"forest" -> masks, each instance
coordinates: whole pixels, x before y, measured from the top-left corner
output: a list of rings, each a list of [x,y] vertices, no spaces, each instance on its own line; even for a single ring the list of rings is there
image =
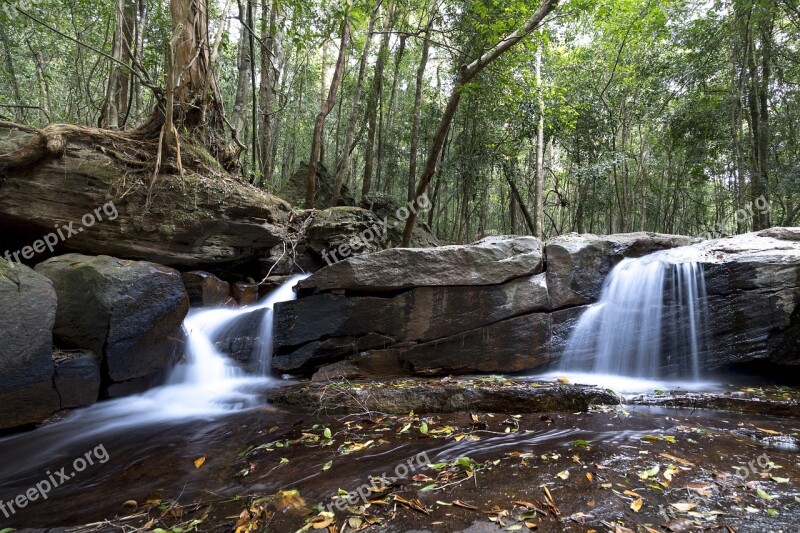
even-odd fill
[[[201,107],[203,124],[178,121],[179,137],[200,126],[214,137],[214,154],[228,170],[269,192],[277,193],[304,161],[324,170],[333,187],[345,185],[356,195],[380,190],[403,202],[426,190],[433,206],[423,216],[441,242],[464,243],[490,234],[530,234],[546,238],[570,232],[605,233],[647,231],[716,237],[796,222],[800,214],[798,133],[800,114],[800,8],[795,0],[722,1],[570,0],[563,2],[412,0],[340,1],[280,0],[118,0],[102,3],[83,0],[4,1],[0,16],[0,119],[38,127],[60,123],[129,131],[142,130],[170,92],[179,97],[186,77],[198,86],[189,107]],[[176,51],[181,73],[168,68]],[[481,68],[461,78],[469,63]],[[313,197],[297,207],[313,207]]]

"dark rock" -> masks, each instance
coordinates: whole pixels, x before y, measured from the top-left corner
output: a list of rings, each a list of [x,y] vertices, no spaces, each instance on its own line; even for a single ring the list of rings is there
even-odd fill
[[[570,385],[559,385],[506,381],[499,383],[488,380],[457,381],[402,380],[398,381],[356,382],[357,387],[345,385],[329,386],[319,383],[278,388],[272,391],[270,401],[277,404],[327,412],[354,412],[373,411],[391,414],[424,413],[446,413],[466,411],[499,413],[584,412],[592,405],[601,404],[619,405],[622,399],[613,392],[593,387]]]
[[[182,344],[181,324],[189,308],[189,299],[178,272],[173,269],[147,262],[126,261],[106,256],[93,257],[76,254],[69,254],[48,260],[36,266],[36,271],[51,279],[58,295],[58,304],[54,332],[58,345],[66,348],[87,349],[102,355],[107,375],[103,377],[111,382],[121,382],[153,375],[164,369],[178,352]]]
[[[101,364],[99,356],[89,351],[61,351],[53,354],[53,363],[55,367],[55,387],[59,395],[61,409],[68,409],[82,407],[91,405],[97,401],[99,397],[101,384]]]
[[[417,343],[441,339],[479,328],[526,313],[548,310],[549,304],[543,273],[532,277],[518,278],[498,286],[430,287],[419,287],[390,298],[382,297],[337,295],[324,293],[276,305],[275,351],[273,362],[274,367],[281,371],[295,372],[311,363],[318,364],[370,349],[389,346],[399,341]]]
[[[298,288],[302,291],[326,291],[336,289],[356,291],[384,292],[426,286],[494,285],[503,283],[515,278],[537,274],[543,270],[541,241],[532,237],[491,237],[470,245],[458,245],[430,248],[404,249],[391,249],[367,255],[361,255],[337,263],[300,282]]]
[[[53,386],[54,369],[51,358],[52,350],[52,332],[56,311],[56,293],[50,280],[27,267],[0,259],[0,429],[11,428],[41,421],[59,410],[59,398]]]
[[[177,175],[161,174],[153,189],[141,173],[131,173],[107,150],[95,143],[72,139],[68,135],[63,157],[43,160],[30,167],[4,174],[0,195],[0,222],[6,230],[0,237],[4,249],[16,250],[54,232],[54,223],[86,230],[59,242],[56,254],[71,251],[153,261],[160,264],[193,268],[238,264],[255,260],[286,238],[286,223],[291,211],[289,204],[249,184],[212,173],[207,176],[188,172],[184,179]],[[0,126],[0,154],[11,153],[32,139],[35,134]],[[81,221],[85,214],[98,214],[103,219],[83,229]],[[48,256],[41,255],[35,261],[41,261]]]
[[[708,321],[711,341],[710,348],[702,357],[702,364],[705,370],[717,369],[744,362],[762,360],[785,365],[800,365],[800,258],[800,230],[793,228],[772,228],[761,232],[704,242],[694,247],[706,255],[703,260],[708,300]],[[780,239],[766,235],[785,237]]]
[[[255,304],[258,300],[258,285],[254,283],[236,282],[231,284],[230,288],[231,294],[238,304],[238,305],[243,306]]]
[[[230,296],[231,288],[228,282],[222,280],[212,274],[201,271],[183,272],[181,276],[192,307],[212,307],[226,305],[230,300]]]

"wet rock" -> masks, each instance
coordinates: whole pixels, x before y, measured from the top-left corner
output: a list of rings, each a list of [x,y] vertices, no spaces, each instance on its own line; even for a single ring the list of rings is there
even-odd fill
[[[68,409],[82,407],[91,405],[98,400],[101,386],[101,364],[99,356],[90,351],[60,351],[53,354],[53,363],[55,367],[55,376],[54,383],[59,396],[61,409]]]
[[[706,255],[703,260],[708,300],[707,304],[711,343],[709,351],[703,355],[702,363],[706,371],[757,360],[786,365],[800,365],[800,241],[797,237],[800,231],[795,228],[772,228],[761,232],[703,242],[695,247]]]
[[[0,429],[11,428],[41,421],[59,410],[59,398],[53,386],[54,368],[51,360],[52,346],[52,332],[56,311],[56,293],[50,280],[27,267],[0,259]]]
[[[50,278],[58,295],[58,303],[54,331],[54,336],[58,345],[71,349],[86,349],[101,355],[104,361],[105,379],[110,382],[121,382],[150,376],[163,370],[181,349],[181,325],[189,307],[189,299],[178,272],[170,268],[147,262],[128,261],[106,256],[93,257],[76,254],[67,254],[46,261],[36,266],[37,272]]]
[[[543,271],[542,244],[538,239],[531,237],[489,237],[471,245],[457,245],[429,248],[403,249],[391,249],[373,254],[358,256],[335,264],[300,282],[299,291],[327,291],[335,289],[355,291],[384,292],[426,286],[497,285],[518,277],[535,275]]]
[[[230,296],[231,288],[228,282],[222,280],[212,274],[201,271],[183,272],[181,276],[189,298],[191,307],[212,307],[226,305],[230,300]]]
[[[275,353],[272,364],[279,371],[296,372],[368,350],[390,348],[399,343],[413,345],[403,350],[410,363],[426,356],[429,351],[444,355],[440,349],[455,342],[448,338],[463,335],[477,338],[477,351],[469,352],[465,347],[463,361],[450,354],[450,362],[437,355],[431,355],[443,371],[463,372],[464,364],[477,364],[475,357],[484,357],[478,351],[497,348],[498,340],[490,339],[493,334],[507,335],[491,325],[519,315],[548,309],[549,302],[543,273],[535,276],[515,279],[498,286],[419,287],[393,297],[353,296],[325,293],[277,304],[275,318]],[[530,346],[514,334],[507,338],[510,350],[517,350],[519,354],[530,354]],[[530,362],[528,355],[522,355],[510,365],[517,370],[524,361]],[[549,331],[549,324],[537,324],[530,338],[538,338],[542,327]],[[370,352],[370,356],[378,358],[391,357],[387,352]],[[536,365],[550,357],[541,350],[541,356],[536,358]],[[500,371],[495,364],[490,371]]]
[[[243,306],[255,304],[258,300],[258,285],[254,283],[240,282],[236,282],[231,284],[230,288],[231,294],[238,304],[238,305]]]
[[[657,251],[687,245],[697,240],[690,237],[641,232],[602,236],[572,233],[552,239],[546,243],[545,251],[546,259],[547,284],[554,309],[594,302],[599,297],[602,286],[608,273],[624,257],[641,257]]]
[[[318,383],[285,387],[273,390],[270,399],[272,403],[326,412],[362,412],[366,410],[390,414],[425,413],[447,413],[463,411],[502,413],[573,412],[585,412],[594,404],[620,405],[622,399],[613,392],[593,387],[570,385],[544,385],[533,383],[506,381],[499,383],[475,380],[462,382],[455,380],[401,380],[397,381],[357,382],[332,386]]]

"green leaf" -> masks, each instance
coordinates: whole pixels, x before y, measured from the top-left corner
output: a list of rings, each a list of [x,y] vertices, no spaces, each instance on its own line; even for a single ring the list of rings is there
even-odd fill
[[[420,425],[419,429],[420,433],[424,435],[428,433],[428,427],[427,423],[423,422]]]
[[[333,461],[331,460],[324,464],[322,468],[322,471],[326,471],[330,469]]]
[[[326,427],[323,432],[323,436],[327,439],[331,439],[332,437],[332,433],[330,429]]]
[[[591,444],[585,440],[580,439],[573,442],[573,445],[589,450],[593,447],[592,446]]]
[[[760,488],[758,488],[756,492],[757,492],[758,496],[765,500],[770,501],[771,501],[775,498],[767,493],[767,492]]]

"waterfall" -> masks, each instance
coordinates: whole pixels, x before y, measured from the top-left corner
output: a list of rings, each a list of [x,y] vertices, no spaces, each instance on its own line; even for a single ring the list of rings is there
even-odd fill
[[[703,269],[694,250],[686,248],[660,252],[636,259],[624,259],[612,269],[605,282],[598,302],[590,306],[579,319],[569,338],[560,365],[560,371],[581,372],[649,379],[676,378],[696,380],[700,378],[700,358],[706,347],[706,295]]]
[[[25,458],[16,464],[0,465],[0,477],[8,477],[34,464],[47,464],[71,443],[97,440],[106,435],[122,432],[133,434],[135,428],[164,426],[199,418],[213,418],[246,408],[259,405],[262,401],[260,391],[273,384],[269,375],[269,359],[272,349],[272,310],[275,303],[294,299],[293,285],[307,276],[294,276],[264,299],[252,306],[240,308],[192,309],[183,322],[187,337],[184,360],[173,368],[165,384],[142,393],[101,402],[72,413],[64,420],[38,429],[30,434],[13,435],[3,440],[25,442],[25,435],[35,435],[37,440],[36,449],[20,448]],[[260,320],[260,332],[263,337],[253,350],[259,372],[247,373],[216,347],[215,338],[238,321],[259,316]]]

